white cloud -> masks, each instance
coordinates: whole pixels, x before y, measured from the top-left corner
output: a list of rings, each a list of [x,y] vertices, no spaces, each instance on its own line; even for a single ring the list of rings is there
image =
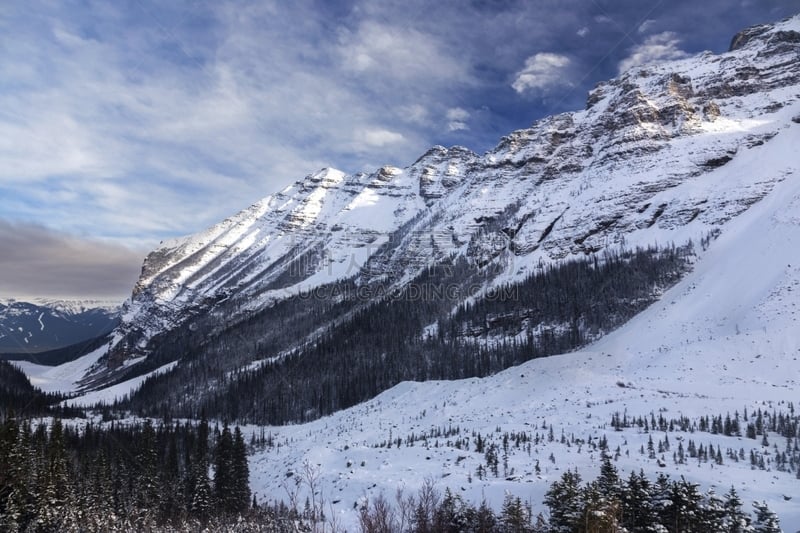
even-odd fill
[[[358,142],[362,142],[373,147],[382,147],[406,141],[404,137],[401,133],[391,131],[384,129],[368,129],[360,132],[356,137]]]
[[[459,107],[447,109],[446,116],[449,121],[463,121],[469,118],[470,114],[467,110]]]
[[[429,123],[429,113],[426,107],[420,104],[410,104],[412,105],[402,106],[399,109],[401,119],[408,122],[415,124],[423,125]]]
[[[512,85],[515,91],[521,94],[530,90],[545,92],[559,86],[569,85],[569,81],[566,76],[568,68],[571,63],[569,57],[553,53],[537,53],[526,60],[524,68],[516,74],[515,79]]]
[[[253,4],[239,7],[220,3],[204,15],[214,17],[214,36],[177,26],[164,33],[150,23],[87,37],[80,29],[92,26],[56,4],[43,5],[34,23],[13,25],[19,29],[0,59],[0,79],[15,81],[0,89],[0,217],[30,220],[76,233],[101,235],[137,245],[151,246],[163,238],[201,230],[317,168],[330,165],[354,172],[374,162],[401,164],[412,161],[432,143],[425,135],[436,127],[429,115],[447,85],[466,82],[467,70],[430,36],[415,30],[389,29],[368,21],[358,26],[355,43],[380,64],[358,63],[368,70],[360,73],[341,64],[340,37],[315,10]],[[355,74],[361,77],[356,84],[342,81]],[[106,10],[125,9],[117,4]],[[110,16],[113,25],[121,15]]]
[[[576,34],[580,37],[582,38],[589,34],[590,31],[588,27],[584,26],[577,30]]]
[[[359,74],[380,75],[392,80],[399,80],[404,82],[419,81],[428,83],[462,81],[468,78],[466,65],[447,53],[433,37],[411,28],[380,23],[372,20],[367,20],[360,24],[355,32],[344,30],[340,32],[338,49],[344,68]]]
[[[657,21],[653,19],[647,19],[643,23],[642,22],[638,28],[638,32],[641,33],[645,33],[651,29],[652,27],[656,25]]]
[[[649,36],[643,44],[638,45],[633,48],[630,55],[619,63],[619,74],[632,68],[652,63],[670,60],[681,59],[689,55],[678,47],[680,40],[675,33],[667,31]]]
[[[464,131],[470,129],[466,121],[470,118],[470,113],[465,109],[458,107],[447,109],[446,116],[448,122],[447,127],[448,131],[452,132],[459,131]]]

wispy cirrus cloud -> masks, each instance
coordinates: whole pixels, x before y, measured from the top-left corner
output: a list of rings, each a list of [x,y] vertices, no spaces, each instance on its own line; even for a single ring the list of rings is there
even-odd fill
[[[657,22],[655,19],[647,19],[641,23],[637,29],[637,33],[646,33],[656,26]]]
[[[430,84],[469,82],[469,65],[448,53],[435,37],[404,25],[396,25],[367,20],[358,25],[355,31],[344,29],[340,30],[338,52],[345,68],[361,74],[379,77],[372,82],[382,78],[396,82],[422,82]]]

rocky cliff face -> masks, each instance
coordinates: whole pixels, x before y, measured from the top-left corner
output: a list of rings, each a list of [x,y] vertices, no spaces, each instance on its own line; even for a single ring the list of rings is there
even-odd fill
[[[323,169],[201,233],[163,244],[148,256],[105,359],[87,375],[86,387],[102,386],[133,359],[148,355],[159,342],[168,342],[171,331],[206,316],[205,326],[223,332],[226,325],[293,295],[340,279],[351,278],[359,285],[378,278],[399,287],[427,266],[446,257],[463,256],[481,269],[493,264],[496,282],[523,278],[541,265],[614,247],[700,240],[724,230],[725,223],[765,196],[789,174],[737,164],[737,156],[747,151],[762,151],[765,157],[793,157],[770,152],[770,142],[786,128],[797,128],[800,106],[800,16],[772,25],[761,25],[742,31],[733,39],[730,52],[719,55],[707,53],[688,59],[631,70],[591,90],[584,110],[548,117],[501,139],[496,148],[481,156],[461,147],[434,147],[407,168],[386,166],[370,174],[347,175],[334,169]]]

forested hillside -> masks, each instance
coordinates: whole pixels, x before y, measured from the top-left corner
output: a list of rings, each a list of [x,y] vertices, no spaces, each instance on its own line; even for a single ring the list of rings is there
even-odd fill
[[[117,405],[156,417],[167,411],[176,416],[197,416],[201,411],[215,417],[251,423],[276,424],[312,419],[357,404],[405,380],[454,379],[485,376],[531,359],[574,350],[623,323],[650,304],[689,269],[692,247],[624,250],[547,266],[520,282],[502,285],[484,294],[477,293],[470,304],[460,304],[466,293],[480,289],[484,274],[462,258],[430,268],[403,289],[361,306],[364,291],[378,292],[384,290],[380,282],[367,288],[338,283],[282,303],[207,341],[197,332],[186,337],[187,345],[171,348],[185,351],[185,357],[172,372],[148,378],[130,400]],[[299,331],[327,321],[337,327],[321,328],[310,342],[298,349],[285,351]],[[260,331],[273,342],[253,345],[251,331]],[[314,321],[297,312],[311,305],[315,310]],[[242,359],[259,361],[241,369]]]

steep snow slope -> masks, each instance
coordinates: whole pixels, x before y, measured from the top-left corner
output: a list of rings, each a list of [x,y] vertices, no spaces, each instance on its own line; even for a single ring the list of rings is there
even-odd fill
[[[750,151],[730,164],[732,173],[775,172],[785,177],[767,197],[727,225],[724,233],[700,257],[693,272],[654,305],[621,328],[580,352],[531,361],[488,378],[446,382],[404,383],[359,406],[305,425],[266,428],[277,445],[255,455],[251,461],[253,489],[262,500],[287,499],[295,490],[294,479],[303,479],[306,465],[318,473],[325,511],[352,528],[358,521],[354,504],[382,492],[392,501],[398,487],[413,493],[430,477],[441,491],[445,486],[477,503],[485,496],[497,508],[508,490],[539,507],[546,487],[566,469],[578,467],[585,479],[597,475],[601,455],[585,442],[606,436],[612,453],[619,445],[621,455],[615,465],[626,473],[642,468],[653,476],[661,472],[695,481],[722,494],[733,485],[746,502],[765,498],[782,519],[785,532],[800,529],[800,494],[794,473],[752,469],[749,460],[735,462],[726,456],[723,465],[691,459],[677,466],[671,457],[680,443],[686,449],[689,440],[732,450],[774,455],[773,444],[783,451],[786,439],[769,433],[770,446],[762,447],[759,440],[676,430],[667,434],[672,447],[664,454],[666,467],[638,452],[651,435],[658,442],[666,433],[629,428],[616,433],[609,423],[614,412],[631,416],[697,417],[783,409],[800,400],[800,165],[794,151],[800,144],[800,124],[781,128],[768,159]],[[476,470],[485,458],[474,450],[475,432],[500,445],[504,431],[546,435],[552,423],[556,441],[544,440],[530,449],[510,447],[507,474],[478,480]],[[408,435],[458,427],[459,436],[433,437],[406,445]],[[561,433],[585,440],[583,445],[562,445]],[[470,438],[469,450],[452,445],[458,437]],[[298,498],[302,504],[308,494],[306,483],[300,483]],[[403,446],[376,447],[400,437]],[[534,472],[537,460],[542,472]]]
[[[757,166],[747,173],[734,171],[737,161],[750,153],[772,158],[776,134],[799,114],[795,105],[800,93],[800,18],[743,31],[732,51],[721,55],[703,54],[693,58],[633,69],[591,91],[586,110],[549,117],[504,138],[495,149],[480,157],[464,148],[434,147],[408,168],[384,167],[373,173],[349,176],[329,168],[313,174],[202,233],[163,244],[149,255],[107,354],[85,379],[84,386],[96,389],[116,377],[126,361],[142,361],[160,345],[174,341],[169,333],[213,312],[215,333],[287,296],[334,280],[354,276],[358,284],[378,277],[401,286],[428,264],[455,253],[480,266],[500,266],[502,282],[523,277],[538,265],[598,251],[610,246],[673,242],[680,244],[714,234],[769,193],[786,175]],[[252,360],[270,358],[276,353],[247,353]]]

